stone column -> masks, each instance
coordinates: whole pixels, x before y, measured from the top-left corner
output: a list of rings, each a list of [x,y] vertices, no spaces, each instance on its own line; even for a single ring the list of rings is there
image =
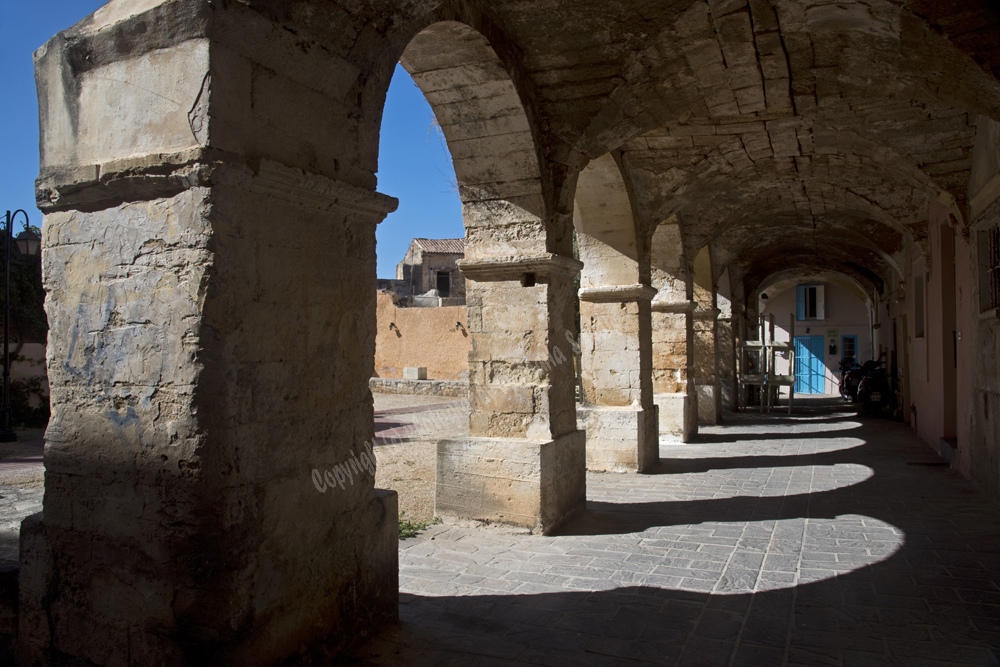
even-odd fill
[[[235,2],[223,7],[181,0],[124,11],[113,3],[67,36],[55,37],[37,54],[43,161],[37,197],[44,212],[43,257],[49,324],[48,366],[52,415],[46,436],[44,516],[26,521],[21,535],[20,648],[23,665],[66,664],[110,665],[281,664],[324,646],[331,654],[398,619],[396,494],[374,489],[373,410],[368,384],[373,368],[375,313],[375,227],[397,202],[376,192],[356,150],[360,109],[338,118],[330,100],[345,99],[334,76],[307,90],[291,79],[319,66],[297,46],[293,31],[277,30],[261,14]],[[308,106],[300,96],[325,100]]]
[[[702,424],[717,424],[721,422],[721,387],[717,362],[716,342],[718,337],[718,322],[719,310],[715,308],[698,308],[692,313],[694,350],[694,381],[698,399],[698,421]]]
[[[649,472],[659,462],[659,449],[657,408],[653,400],[652,373],[652,342],[650,302],[656,292],[654,288],[640,284],[602,287],[587,287],[580,290],[583,405],[580,411],[580,421],[587,431],[587,466],[589,470],[619,472]]]
[[[537,255],[491,259],[479,258],[460,260],[459,265],[467,281],[469,325],[473,348],[470,354],[470,437],[438,441],[435,514],[520,525],[542,533],[549,532],[585,507],[585,433],[577,429],[574,393],[573,342],[573,278],[583,265],[578,261],[557,254],[541,253]]]
[[[693,329],[692,314],[696,304],[690,300],[672,301],[656,297],[652,303],[652,352],[654,401],[658,408],[659,429],[661,434],[669,434],[688,443],[697,432],[697,394],[694,388],[693,357],[694,348],[689,343]]]
[[[719,378],[719,387],[720,393],[719,410],[733,411],[735,407],[735,384],[737,380],[735,365],[735,350],[736,340],[734,326],[734,319],[731,313],[721,313],[717,320],[716,347],[717,366]],[[721,413],[716,416],[721,419]]]

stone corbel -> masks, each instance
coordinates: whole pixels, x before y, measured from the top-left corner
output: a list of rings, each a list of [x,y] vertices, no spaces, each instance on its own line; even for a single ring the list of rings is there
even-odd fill
[[[721,312],[721,310],[717,308],[712,308],[708,309],[695,309],[693,312],[694,319],[699,320],[712,320],[717,319]]]
[[[697,307],[697,303],[689,300],[679,301],[658,301],[654,300],[651,304],[651,309],[653,312],[672,313],[693,313]]]
[[[656,289],[650,286],[641,284],[633,284],[629,285],[619,285],[590,287],[582,288],[579,292],[580,301],[599,303],[643,301],[651,301],[657,293]]]
[[[457,262],[458,268],[467,279],[479,282],[524,280],[529,275],[536,278],[540,276],[546,277],[555,274],[573,275],[582,271],[583,263],[568,257],[551,253],[546,253],[541,255],[504,257],[485,259],[462,259]]]

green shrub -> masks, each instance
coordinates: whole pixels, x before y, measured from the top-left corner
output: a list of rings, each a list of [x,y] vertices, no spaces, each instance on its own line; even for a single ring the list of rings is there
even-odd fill
[[[10,384],[11,392],[10,401],[13,426],[25,428],[44,428],[47,424],[50,416],[49,403],[49,397],[44,392],[43,387],[44,377],[31,377],[24,379],[11,379]],[[41,407],[35,408],[30,407],[30,399],[33,394],[39,398]]]
[[[399,540],[415,537],[420,532],[432,525],[441,523],[440,519],[435,517],[431,522],[424,522],[414,521],[405,518],[405,513],[401,512],[399,516]]]

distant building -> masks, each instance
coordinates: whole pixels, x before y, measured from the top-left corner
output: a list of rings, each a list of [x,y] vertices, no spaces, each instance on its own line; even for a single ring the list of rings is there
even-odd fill
[[[395,292],[400,306],[443,306],[464,305],[466,296],[465,281],[457,266],[457,261],[464,257],[464,238],[438,239],[414,238],[403,259],[397,266],[395,280],[379,280],[376,288]]]

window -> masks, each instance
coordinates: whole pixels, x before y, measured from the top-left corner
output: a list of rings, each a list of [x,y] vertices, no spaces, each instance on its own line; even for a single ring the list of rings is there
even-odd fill
[[[979,232],[980,296],[981,313],[996,308],[1000,305],[1000,227],[995,227],[991,229]]]
[[[825,299],[824,286],[820,285],[800,285],[796,287],[797,305],[797,320],[801,321],[808,320],[825,320]]]
[[[925,335],[925,281],[924,274],[920,273],[915,275],[914,282],[914,336],[922,339]]]

